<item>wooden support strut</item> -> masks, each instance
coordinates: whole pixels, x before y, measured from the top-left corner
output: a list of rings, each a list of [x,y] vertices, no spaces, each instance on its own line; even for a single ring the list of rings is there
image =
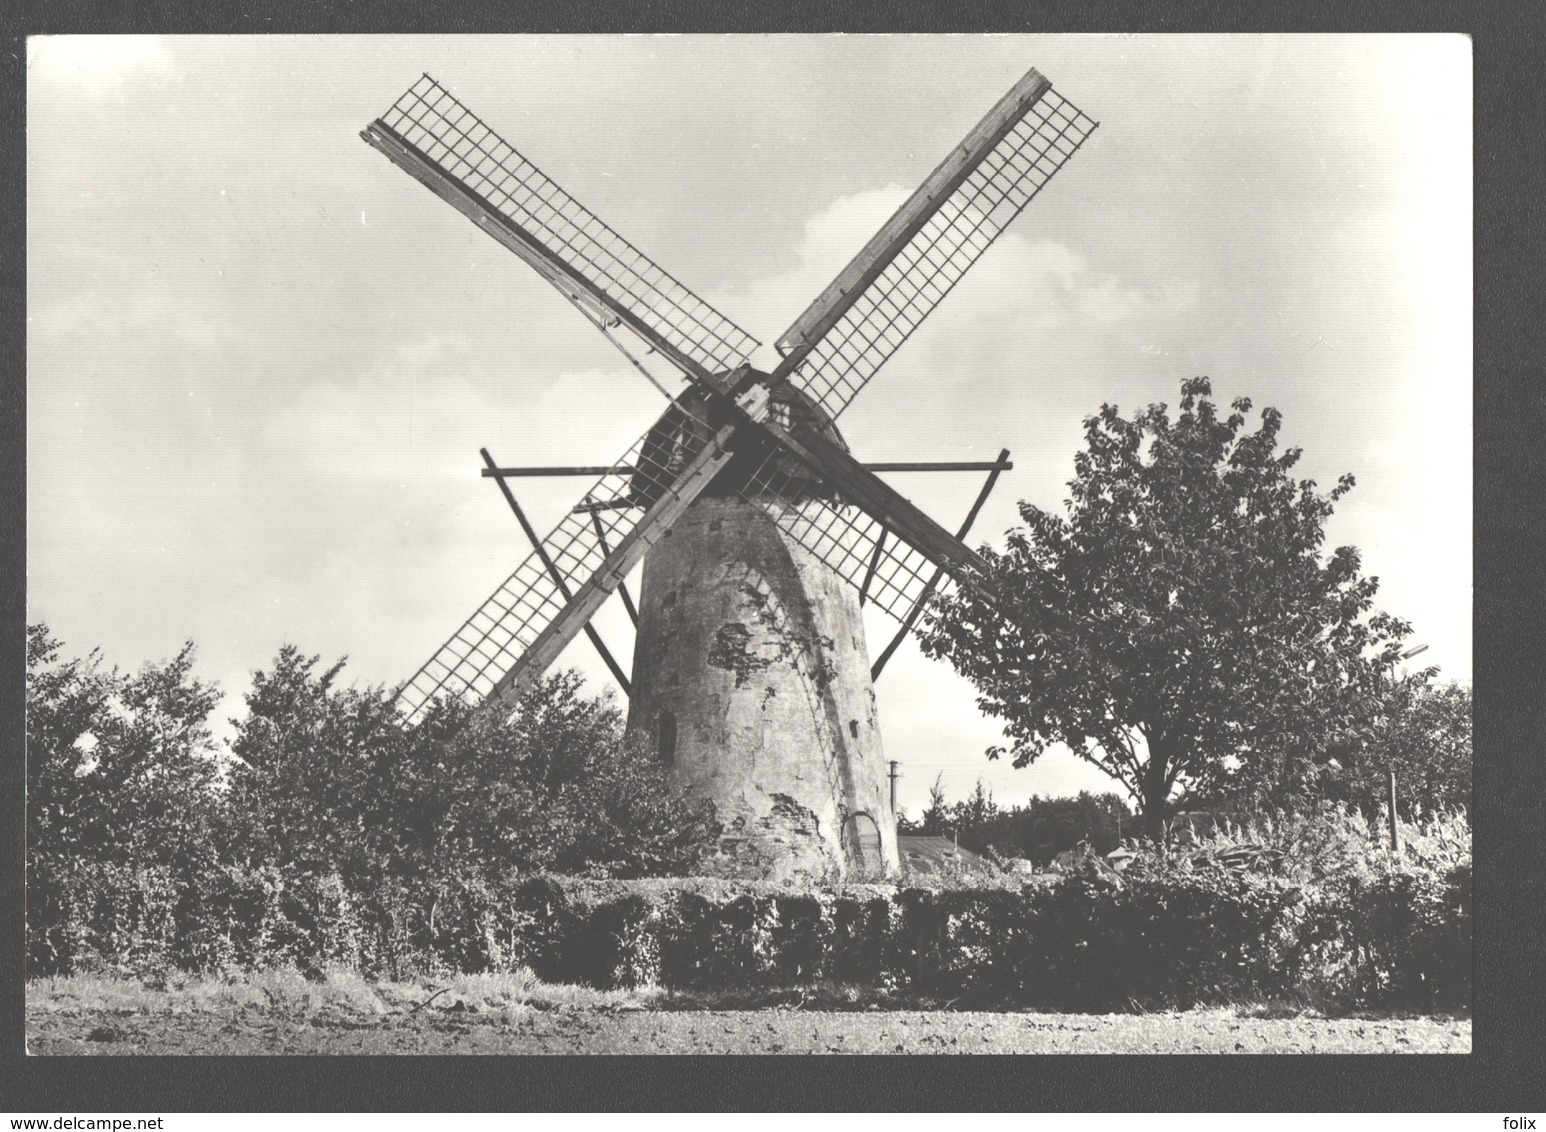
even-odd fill
[[[609,465],[605,466],[546,466],[483,468],[480,473],[484,478],[505,477],[550,477],[615,475],[630,476],[637,470],[629,465]],[[866,463],[862,465],[867,471],[884,473],[907,472],[950,472],[1012,470],[1014,464],[988,461],[956,461],[952,462],[902,462]]]
[[[869,589],[882,557],[888,536],[888,532],[882,527],[860,588],[858,602],[861,607],[866,603]]]
[[[620,581],[618,585],[618,591],[624,606],[633,626],[637,629],[639,621],[638,613],[629,591],[626,583]],[[592,511],[591,516],[594,529],[601,547],[604,554],[611,554],[611,549],[597,511]]]
[[[572,600],[572,595],[561,572],[557,569],[504,479],[496,476],[496,482],[532,546],[565,599]],[[592,644],[617,681],[626,696],[631,697],[631,684],[595,628],[587,620],[584,630]],[[496,466],[487,448],[479,450],[487,466],[492,469]],[[634,613],[629,602],[629,613]],[[605,539],[602,544],[605,550]]]
[[[720,429],[682,471],[673,485],[651,506],[559,613],[537,636],[513,666],[492,688],[486,702],[513,701],[550,665],[645,554],[665,534],[732,457],[727,444],[739,425],[729,424]]]
[[[897,633],[872,665],[871,680],[876,680],[921,613],[926,603],[942,579],[943,571],[937,569],[916,600]],[[981,490],[957,534],[958,539],[965,539],[993,488],[1002,468],[1010,466],[1008,462],[1009,451],[1004,449]]]

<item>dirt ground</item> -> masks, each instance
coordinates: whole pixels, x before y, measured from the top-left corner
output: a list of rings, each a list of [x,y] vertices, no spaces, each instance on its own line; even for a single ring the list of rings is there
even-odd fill
[[[490,1009],[458,998],[414,1008],[362,1007],[336,1002],[309,1009],[283,1004],[96,1006],[28,1002],[27,1044],[33,1055],[233,1054],[751,1054],[1254,1053],[1470,1053],[1471,1023],[1464,1019],[1381,1020],[1246,1017],[1229,1010],[1117,1015],[894,1011],[820,1012],[784,1008],[752,1011],[666,1011],[626,1007],[508,1005]]]

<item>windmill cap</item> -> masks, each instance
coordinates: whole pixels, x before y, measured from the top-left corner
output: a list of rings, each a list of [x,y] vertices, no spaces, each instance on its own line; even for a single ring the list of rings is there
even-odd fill
[[[694,386],[680,394],[648,433],[632,483],[633,496],[646,506],[662,494],[680,468],[684,467],[719,429],[733,420],[729,409]],[[812,470],[759,429],[745,425],[734,434],[730,443],[731,458],[702,494],[706,496],[775,495],[793,502],[815,497],[831,498],[834,494]],[[770,418],[795,435],[819,434],[847,451],[848,447],[830,416],[810,396],[789,381],[770,387]],[[766,382],[768,375],[758,372],[754,375]]]

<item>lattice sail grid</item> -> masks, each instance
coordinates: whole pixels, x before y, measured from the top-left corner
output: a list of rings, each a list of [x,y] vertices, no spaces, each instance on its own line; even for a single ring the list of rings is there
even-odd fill
[[[563,518],[520,565],[413,676],[399,693],[398,705],[409,721],[417,721],[438,697],[480,701],[487,698],[543,630],[560,616],[573,595],[638,524],[646,508],[674,486],[683,467],[709,438],[705,425],[674,405],[668,411]]]
[[[931,581],[935,593],[950,593],[956,584],[949,574],[943,574],[929,557],[892,532],[865,510],[839,499],[802,498],[802,492],[776,460],[767,461],[740,495],[768,515],[787,535],[860,591],[865,599],[899,622],[905,622],[917,604],[929,594]]]
[[[1097,125],[1093,120],[1049,88],[950,195],[804,359],[792,378],[835,419],[993,241],[1068,160]]]
[[[655,263],[564,191],[426,74],[393,105],[382,121],[441,170],[480,197],[485,204],[517,226],[696,363],[713,372],[727,371],[745,362],[758,345],[755,340]]]

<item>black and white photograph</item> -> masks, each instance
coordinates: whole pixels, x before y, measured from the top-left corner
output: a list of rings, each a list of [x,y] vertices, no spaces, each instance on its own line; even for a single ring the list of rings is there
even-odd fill
[[[1468,1054],[1472,1052],[1472,40],[1461,34],[1192,35],[52,35],[26,41],[26,1052],[34,1055]]]

